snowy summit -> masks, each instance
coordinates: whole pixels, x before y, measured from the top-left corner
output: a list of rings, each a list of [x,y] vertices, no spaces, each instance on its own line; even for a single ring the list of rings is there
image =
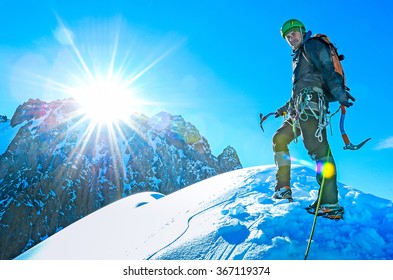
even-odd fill
[[[273,200],[275,166],[261,166],[236,170],[215,176],[165,196],[148,192],[129,196],[100,209],[55,234],[21,255],[16,259],[87,259],[91,260],[106,259],[115,259],[146,260],[150,259],[179,260],[236,260],[240,259],[255,260],[299,260],[304,258],[314,216],[306,212],[304,208],[313,202],[317,197],[318,186],[315,180],[315,172],[307,167],[295,166],[292,170],[294,202]],[[339,187],[340,203],[345,209],[344,219],[338,221],[318,217],[308,259],[331,260],[380,260],[393,258],[393,214],[392,201],[367,194],[340,183]]]

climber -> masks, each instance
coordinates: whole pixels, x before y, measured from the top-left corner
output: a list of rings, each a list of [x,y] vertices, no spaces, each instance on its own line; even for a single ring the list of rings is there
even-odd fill
[[[344,212],[344,208],[338,204],[338,196],[336,166],[327,138],[326,127],[328,123],[327,116],[329,101],[333,98],[346,107],[352,106],[354,99],[347,92],[341,77],[335,70],[327,45],[311,35],[311,31],[307,31],[303,23],[295,19],[287,20],[282,26],[281,34],[292,49],[292,63],[293,73],[292,78],[293,84],[291,97],[287,103],[275,112],[275,117],[284,116],[284,121],[273,137],[273,144],[274,158],[277,169],[275,191],[273,198],[278,199],[287,199],[292,202],[292,193],[290,183],[291,160],[288,145],[293,141],[297,142],[297,137],[301,135],[305,147],[312,160],[316,162],[317,170],[316,178],[319,185],[323,185],[318,215],[333,218],[341,218]],[[308,212],[316,213],[317,200],[307,208]]]

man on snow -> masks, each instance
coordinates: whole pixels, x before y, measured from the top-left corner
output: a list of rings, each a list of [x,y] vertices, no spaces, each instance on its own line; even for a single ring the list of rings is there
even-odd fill
[[[344,210],[338,203],[338,194],[336,174],[336,165],[327,138],[326,127],[328,123],[327,115],[329,100],[338,100],[340,104],[349,107],[353,105],[348,99],[355,100],[347,93],[342,78],[335,70],[328,45],[318,39],[311,37],[311,31],[306,32],[305,26],[298,20],[292,19],[285,22],[281,29],[281,35],[293,49],[293,57],[292,61],[293,73],[292,77],[293,85],[291,99],[275,112],[275,117],[286,116],[285,120],[273,137],[273,147],[275,163],[277,168],[274,198],[279,199],[288,199],[292,202],[292,192],[290,186],[290,169],[291,161],[288,146],[291,142],[301,135],[309,155],[317,164],[317,182],[322,186],[321,203],[318,214],[329,218],[338,219],[342,217]],[[317,200],[306,209],[311,213],[316,213]]]

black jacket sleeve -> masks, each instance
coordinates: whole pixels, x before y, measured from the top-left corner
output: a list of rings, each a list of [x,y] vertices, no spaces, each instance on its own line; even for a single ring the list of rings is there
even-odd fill
[[[321,74],[325,85],[332,95],[336,99],[341,103],[344,103],[348,101],[348,97],[346,91],[343,81],[343,77],[335,71],[334,65],[330,55],[330,51],[329,46],[322,42],[316,38],[312,38],[307,41],[304,45],[304,49],[311,62]]]
[[[292,115],[294,113],[293,110],[293,103],[292,98],[281,107],[276,110],[275,115],[277,117],[283,116],[287,114]]]

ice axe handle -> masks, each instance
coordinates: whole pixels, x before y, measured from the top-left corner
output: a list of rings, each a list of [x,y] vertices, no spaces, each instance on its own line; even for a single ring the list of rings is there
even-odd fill
[[[345,150],[357,150],[359,149],[367,143],[371,138],[369,138],[357,145],[352,144],[348,136],[345,131],[344,126],[345,117],[346,113],[346,109],[344,105],[342,105],[340,106],[341,110],[340,127],[340,129],[344,143],[345,144],[343,148]]]

